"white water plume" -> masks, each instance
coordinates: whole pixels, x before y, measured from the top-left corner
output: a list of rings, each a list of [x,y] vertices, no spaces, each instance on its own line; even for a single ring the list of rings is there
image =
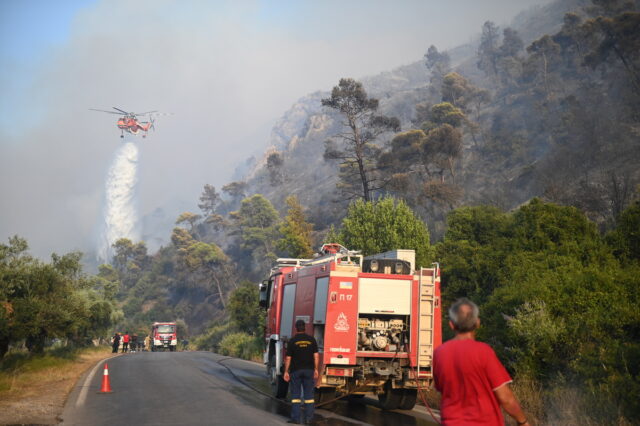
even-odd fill
[[[138,147],[134,142],[125,142],[116,153],[112,164],[108,172],[106,184],[106,202],[104,212],[104,227],[101,246],[98,252],[98,257],[101,262],[108,262],[111,258],[113,250],[112,246],[119,238],[127,238],[135,242],[139,239],[137,224],[137,212],[135,198],[137,179]]]

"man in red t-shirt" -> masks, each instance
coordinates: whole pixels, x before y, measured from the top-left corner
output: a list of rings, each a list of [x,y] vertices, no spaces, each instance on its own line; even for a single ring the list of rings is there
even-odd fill
[[[442,394],[441,405],[441,419],[443,425],[505,425],[500,406],[520,425],[528,425],[525,415],[509,386],[512,379],[489,345],[475,340],[475,331],[480,325],[478,306],[467,299],[463,298],[456,301],[449,310],[449,324],[456,334],[455,338],[446,342],[435,351],[433,363],[435,387]]]
[[[128,347],[130,339],[130,335],[129,337],[128,331],[126,331],[123,337],[123,344],[122,351],[123,353],[128,352]]]

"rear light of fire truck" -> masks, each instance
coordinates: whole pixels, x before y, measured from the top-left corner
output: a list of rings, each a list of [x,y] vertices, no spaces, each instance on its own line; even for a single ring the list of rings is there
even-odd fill
[[[421,370],[418,374],[415,369],[411,369],[407,372],[407,376],[409,379],[424,378],[431,377],[431,373],[430,370]]]
[[[342,368],[328,367],[326,370],[326,374],[330,376],[351,377],[353,377],[354,370],[351,368]]]

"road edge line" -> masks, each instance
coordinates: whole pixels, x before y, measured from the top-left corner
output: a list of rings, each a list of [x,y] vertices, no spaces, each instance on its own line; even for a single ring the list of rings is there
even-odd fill
[[[84,405],[88,393],[89,385],[101,363],[105,361],[116,357],[121,355],[117,355],[115,356],[111,356],[104,358],[96,363],[94,367],[85,379],[75,404],[76,407],[80,407]]]

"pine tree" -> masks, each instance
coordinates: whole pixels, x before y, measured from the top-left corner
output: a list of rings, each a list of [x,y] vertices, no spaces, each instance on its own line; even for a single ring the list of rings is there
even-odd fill
[[[291,195],[285,201],[288,207],[287,215],[279,228],[282,234],[282,238],[278,241],[277,245],[278,249],[286,252],[288,256],[295,258],[310,258],[313,254],[311,235],[313,226],[306,221],[303,209],[296,196]]]

